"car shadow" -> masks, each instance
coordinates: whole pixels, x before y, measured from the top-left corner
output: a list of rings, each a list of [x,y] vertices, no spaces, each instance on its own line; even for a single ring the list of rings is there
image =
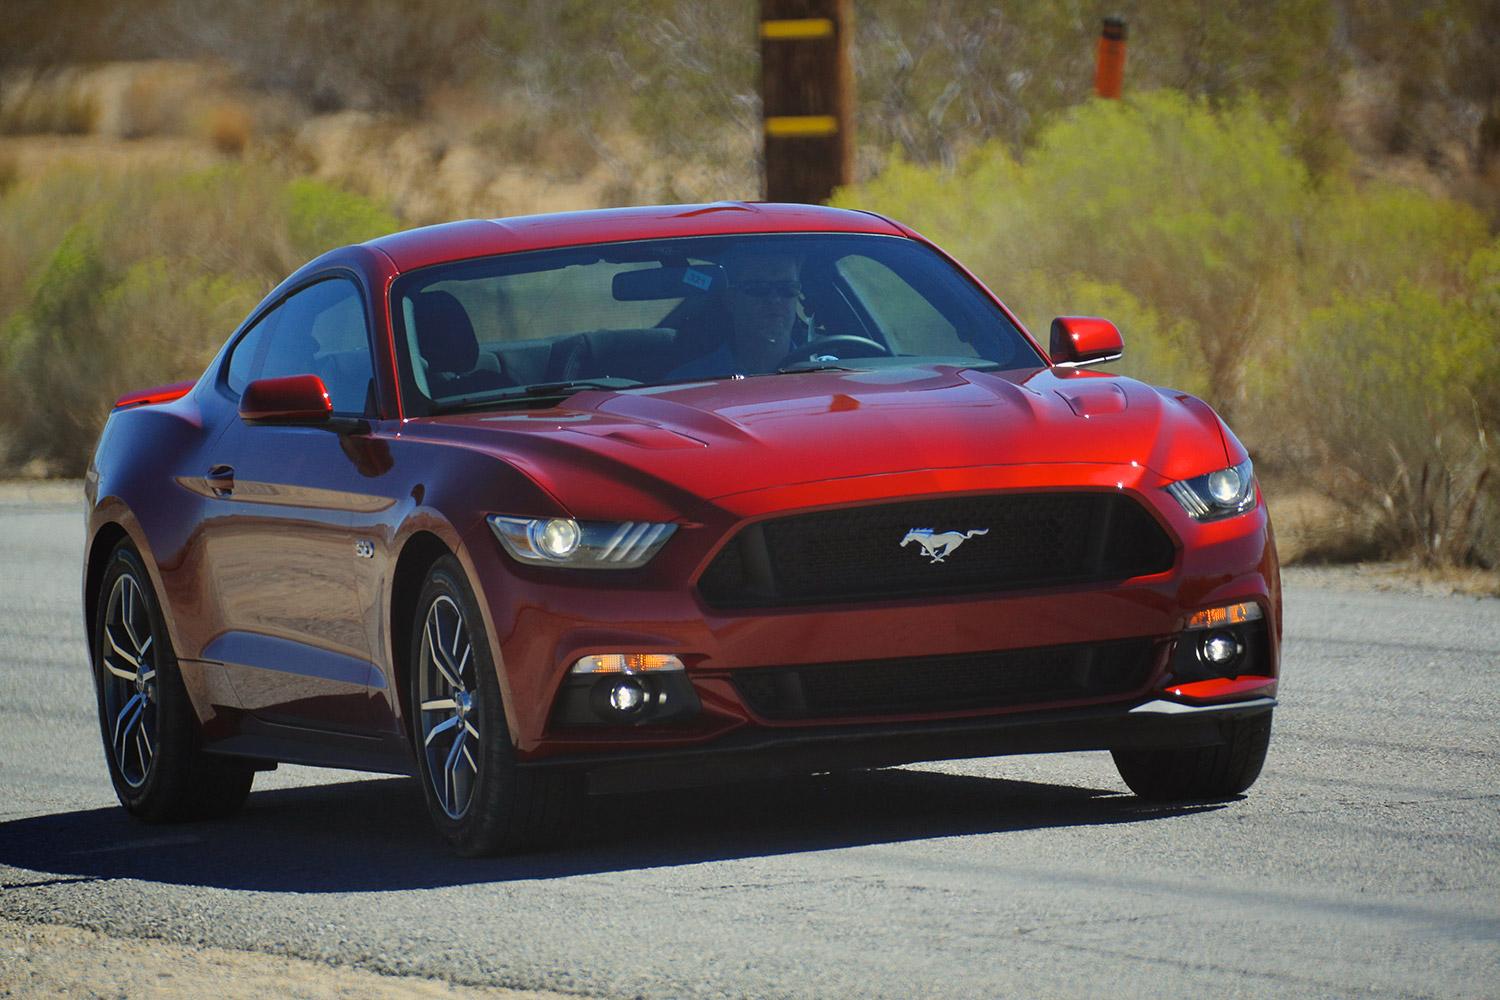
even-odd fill
[[[429,825],[419,786],[410,778],[383,778],[253,793],[243,813],[231,820],[167,826],[142,824],[115,807],[29,817],[0,824],[0,864],[56,876],[53,882],[125,878],[152,882],[262,891],[360,892],[555,878],[934,838],[1158,820],[1223,808],[1223,802],[1156,805],[1116,791],[912,770],[881,770],[841,773],[679,792],[593,798],[577,816],[578,837],[554,850],[501,858],[463,859],[450,854]]]

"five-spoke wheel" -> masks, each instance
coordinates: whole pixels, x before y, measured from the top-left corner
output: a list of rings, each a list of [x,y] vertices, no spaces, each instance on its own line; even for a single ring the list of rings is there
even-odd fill
[[[433,822],[450,844],[463,855],[480,855],[553,842],[559,834],[574,784],[568,777],[518,767],[504,713],[496,665],[474,594],[458,561],[450,554],[437,559],[428,571],[412,617],[407,690],[412,711],[411,733],[424,793]]]
[[[102,679],[105,721],[109,729],[109,744],[121,776],[130,787],[139,788],[147,779],[154,759],[158,725],[156,652],[152,649],[153,635],[141,583],[128,570],[117,577],[109,594],[104,614],[102,659],[106,674]]]
[[[477,755],[482,737],[478,722],[473,644],[462,611],[451,595],[439,594],[428,606],[417,667],[421,745],[436,798],[448,817],[458,820],[468,811],[480,767]]]

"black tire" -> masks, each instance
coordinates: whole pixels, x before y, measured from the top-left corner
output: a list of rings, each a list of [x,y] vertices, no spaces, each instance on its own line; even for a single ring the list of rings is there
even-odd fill
[[[1217,745],[1179,749],[1115,750],[1113,756],[1121,777],[1136,795],[1145,799],[1163,801],[1229,798],[1244,792],[1257,780],[1266,758],[1271,731],[1272,713],[1268,711],[1248,718],[1227,720],[1222,724],[1226,742]]]
[[[445,554],[429,568],[413,618],[407,673],[413,747],[423,792],[433,824],[456,852],[465,856],[482,856],[549,845],[560,841],[577,790],[570,776],[518,768],[504,711],[494,659],[484,635],[477,603],[456,558]]]
[[[141,557],[127,540],[113,550],[96,598],[93,669],[101,733],[109,773],[119,801],[130,814],[150,823],[229,817],[245,803],[255,772],[248,762],[206,753],[154,590]]]

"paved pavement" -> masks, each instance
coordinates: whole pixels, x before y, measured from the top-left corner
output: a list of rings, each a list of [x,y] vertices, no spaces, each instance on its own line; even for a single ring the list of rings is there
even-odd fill
[[[1286,671],[1267,770],[1246,798],[1225,804],[1154,808],[1129,796],[1103,753],[973,761],[612,801],[587,845],[518,859],[451,859],[428,831],[417,787],[410,781],[289,767],[259,778],[247,810],[237,821],[162,828],[131,823],[114,804],[96,731],[78,607],[81,505],[15,494],[0,503],[0,919],[85,927],[115,937],[291,955],[391,974],[612,997],[1281,996],[1498,996],[1500,985],[1500,600],[1422,597],[1339,588],[1328,574],[1287,574]]]

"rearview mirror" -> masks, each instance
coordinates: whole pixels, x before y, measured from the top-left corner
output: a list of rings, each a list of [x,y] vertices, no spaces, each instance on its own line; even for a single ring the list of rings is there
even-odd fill
[[[238,411],[240,418],[247,423],[313,424],[320,425],[328,423],[333,411],[331,399],[321,378],[311,373],[284,377],[262,379],[251,382],[242,394]]]
[[[1093,317],[1058,317],[1052,321],[1050,339],[1050,357],[1054,365],[1074,367],[1116,360],[1122,356],[1123,344],[1120,332],[1111,321]]]

